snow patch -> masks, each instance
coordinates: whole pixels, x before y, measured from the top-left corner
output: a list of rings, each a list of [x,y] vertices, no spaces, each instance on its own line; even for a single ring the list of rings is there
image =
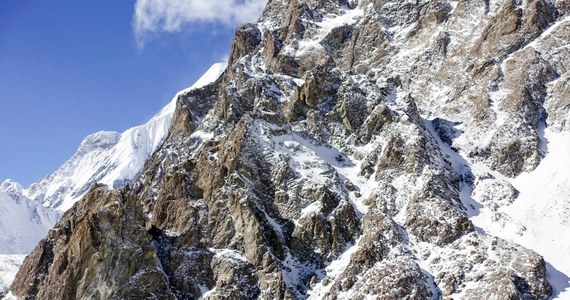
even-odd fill
[[[455,172],[460,175],[462,179],[460,183],[460,199],[463,205],[466,209],[466,214],[470,218],[479,214],[482,206],[471,197],[472,191],[472,187],[469,182],[466,182],[467,179],[472,177],[472,170],[471,172],[472,165],[459,153],[455,151],[447,144],[443,142],[435,130],[432,120],[425,121],[425,126],[438,143],[440,149],[447,158]]]
[[[15,278],[19,268],[23,262],[26,255],[8,255],[0,254],[0,294],[7,293],[10,285],[11,285]],[[2,299],[16,299],[9,294]]]
[[[308,300],[313,299],[321,299],[330,289],[333,285],[331,284],[337,277],[341,275],[348,266],[350,262],[352,256],[359,248],[359,243],[362,237],[361,237],[352,245],[348,245],[347,250],[342,253],[337,259],[329,263],[325,270],[320,279],[321,279],[312,289],[308,291]],[[323,280],[324,276],[330,277],[329,283],[327,286],[323,285]]]
[[[221,258],[235,260],[244,262],[248,262],[247,258],[240,252],[232,249],[221,249],[209,248],[210,251],[214,253],[216,258]]]
[[[314,22],[313,24],[318,28],[311,39],[304,39],[299,42],[298,49],[296,50],[290,45],[285,46],[283,51],[293,56],[302,56],[304,53],[312,51],[322,51],[324,50],[321,44],[323,40],[332,30],[341,26],[355,24],[363,14],[364,16],[364,10],[359,8],[351,9],[345,7],[341,9],[341,13],[325,16],[321,22]]]
[[[549,151],[538,167],[530,173],[523,173],[511,182],[520,193],[518,199],[511,205],[502,211],[512,218],[515,223],[523,224],[526,229],[522,235],[513,234],[512,227],[503,229],[493,228],[492,233],[502,236],[507,240],[511,240],[535,251],[542,255],[548,263],[547,274],[555,294],[561,299],[570,298],[570,188],[570,164],[568,158],[570,151],[570,132],[555,133],[546,129],[545,138],[548,142],[547,147]]]

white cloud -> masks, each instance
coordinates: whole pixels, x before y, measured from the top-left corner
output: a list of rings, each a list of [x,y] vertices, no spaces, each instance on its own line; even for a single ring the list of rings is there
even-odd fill
[[[243,23],[255,21],[261,14],[267,0],[137,0],[135,4],[135,10],[133,20],[133,27],[138,47],[143,47],[148,40],[163,32],[167,32],[171,33],[180,31],[184,27],[197,22],[222,24],[226,26],[236,26]]]

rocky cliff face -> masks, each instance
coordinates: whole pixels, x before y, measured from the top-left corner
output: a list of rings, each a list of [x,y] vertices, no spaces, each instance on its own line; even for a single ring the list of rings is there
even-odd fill
[[[243,25],[236,32],[228,68],[215,83],[180,94],[167,139],[146,163],[139,180],[118,191],[97,184],[74,206],[26,259],[11,289],[16,297],[44,299],[118,299],[136,296],[151,299],[363,299],[369,296],[385,299],[547,299],[553,292],[545,277],[545,261],[537,253],[486,233],[472,221],[480,213],[482,204],[494,211],[497,222],[506,220],[499,209],[515,201],[519,193],[507,179],[536,168],[544,155],[541,129],[547,125],[555,131],[568,130],[568,87],[570,14],[568,1],[520,0],[475,1],[271,0],[258,23]]]

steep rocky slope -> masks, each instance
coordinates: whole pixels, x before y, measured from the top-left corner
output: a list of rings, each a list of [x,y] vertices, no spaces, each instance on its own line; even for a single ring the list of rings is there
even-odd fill
[[[270,1],[258,23],[238,27],[226,71],[214,83],[179,94],[166,140],[146,163],[139,179],[119,190],[97,184],[74,206],[26,259],[11,289],[17,297],[45,299],[116,299],[135,297],[154,299],[339,299],[375,297],[387,299],[547,299],[553,291],[546,279],[546,263],[540,255],[513,242],[486,234],[488,224],[509,225],[508,207],[520,200],[515,177],[537,169],[546,154],[544,132],[555,135],[568,131],[569,2],[536,0],[458,1],[315,0]],[[560,205],[567,210],[569,200],[563,198]]]

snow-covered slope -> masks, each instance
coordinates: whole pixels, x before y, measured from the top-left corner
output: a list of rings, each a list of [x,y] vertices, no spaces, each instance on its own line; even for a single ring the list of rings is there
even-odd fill
[[[0,254],[0,297],[4,296],[8,292],[9,284],[15,276],[18,270],[18,269],[25,257],[25,255],[6,255]]]
[[[570,151],[570,132],[553,132],[547,129],[544,136],[547,143],[547,154],[540,164],[534,171],[522,174],[514,179],[503,178],[499,179],[509,181],[520,193],[517,199],[511,204],[500,209],[498,216],[487,207],[482,208],[480,214],[472,218],[475,224],[483,228],[489,233],[514,242],[540,253],[547,262],[548,278],[554,290],[554,295],[558,295],[558,299],[570,299],[570,193],[570,170],[568,162],[568,155]],[[500,190],[494,192],[500,195]]]
[[[16,183],[7,181],[2,184],[2,188],[8,191],[0,191],[0,254],[27,253],[31,251],[39,240],[44,237],[47,232],[59,218],[59,214],[49,208],[43,207],[24,197],[18,196],[17,192],[21,191],[21,187]]]

